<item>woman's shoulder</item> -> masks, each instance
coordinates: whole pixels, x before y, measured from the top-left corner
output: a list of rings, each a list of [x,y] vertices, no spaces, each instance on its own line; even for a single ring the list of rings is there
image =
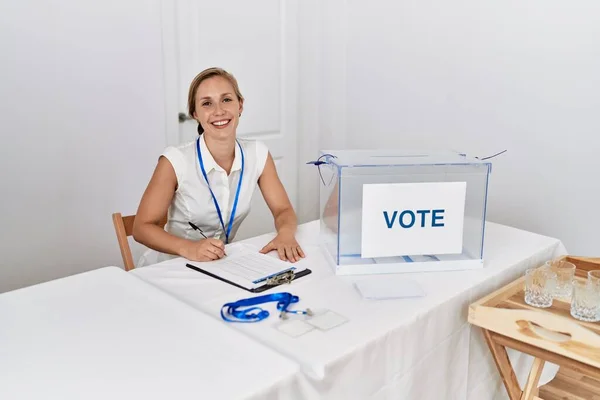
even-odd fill
[[[179,182],[183,178],[185,173],[189,169],[188,165],[191,159],[195,160],[196,155],[195,150],[195,141],[192,141],[176,145],[167,146],[160,155],[167,159],[171,163]]]
[[[263,141],[255,139],[242,138],[238,138],[238,142],[239,142],[246,156],[252,157],[258,174],[259,175],[261,174],[268,156],[269,150],[267,145]]]
[[[242,138],[238,138],[237,140],[245,151],[255,151],[258,149],[262,150],[266,149],[268,152],[268,148],[267,146],[263,141],[256,139]]]
[[[263,141],[256,139],[241,138],[237,139],[245,153],[253,155],[257,155],[260,159],[264,155],[265,157],[269,150],[267,145]]]
[[[191,141],[176,145],[167,146],[163,151],[163,155],[171,154],[176,155],[182,156],[195,155],[195,148],[196,140],[191,140]]]

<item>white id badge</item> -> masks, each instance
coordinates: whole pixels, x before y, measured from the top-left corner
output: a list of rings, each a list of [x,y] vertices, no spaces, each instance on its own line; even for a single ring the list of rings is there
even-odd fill
[[[325,309],[317,311],[311,318],[306,320],[307,323],[320,330],[326,331],[343,324],[343,323],[348,322],[346,318],[330,310]]]
[[[298,337],[303,335],[313,330],[314,326],[311,325],[302,320],[296,319],[290,319],[277,323],[275,326],[276,329],[285,334],[292,337]]]

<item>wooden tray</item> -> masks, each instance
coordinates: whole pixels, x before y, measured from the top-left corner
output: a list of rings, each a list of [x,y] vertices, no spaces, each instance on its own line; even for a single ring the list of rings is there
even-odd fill
[[[554,299],[552,307],[544,309],[533,307],[524,302],[524,288],[525,276],[470,305],[468,322],[482,328],[486,341],[502,377],[511,400],[536,399],[537,387],[545,360],[563,366],[570,370],[600,380],[600,323],[581,322],[570,315],[570,303]],[[535,356],[530,376],[525,388],[521,390],[507,355],[505,346]],[[576,265],[576,279],[581,280],[587,279],[588,270],[600,269],[600,258],[595,259],[582,257],[567,256],[563,258]]]

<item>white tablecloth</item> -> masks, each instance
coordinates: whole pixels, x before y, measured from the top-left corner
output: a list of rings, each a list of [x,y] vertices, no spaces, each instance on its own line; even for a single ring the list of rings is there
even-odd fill
[[[316,390],[320,399],[463,399],[481,400],[505,397],[505,392],[479,330],[470,326],[467,321],[468,304],[519,277],[528,267],[541,265],[546,260],[567,253],[559,240],[488,222],[486,228],[484,268],[476,270],[414,274],[349,277],[336,276],[317,247],[319,222],[315,221],[299,227],[298,238],[308,257],[303,261],[314,273],[289,285],[273,289],[268,292],[289,291],[301,298],[295,307],[316,309],[327,308],[348,318],[347,323],[325,332],[315,330],[294,339],[273,328],[279,321],[275,316],[256,324],[227,324],[293,360],[299,364],[311,390],[297,393],[308,399]],[[186,268],[184,259],[176,259],[134,270],[132,273],[220,320],[219,311],[224,303],[254,295]],[[377,301],[363,299],[352,284],[359,279],[403,279],[418,281],[428,294],[421,298]],[[526,379],[528,359],[511,353],[518,365],[517,373],[520,379]],[[265,235],[246,241],[262,247],[273,235]],[[542,378],[542,384],[557,371],[550,366]]]
[[[236,331],[229,325],[220,323],[119,268],[108,267],[0,295],[0,400],[26,400],[161,399],[294,399],[298,390],[300,373],[297,364]]]

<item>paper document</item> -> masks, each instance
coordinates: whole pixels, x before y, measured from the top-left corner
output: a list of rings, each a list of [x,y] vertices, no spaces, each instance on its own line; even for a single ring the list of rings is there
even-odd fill
[[[406,278],[377,276],[372,279],[356,282],[355,286],[364,299],[378,299],[382,300],[387,299],[393,299],[415,297],[421,297],[426,295],[421,285],[417,282]]]
[[[249,289],[264,285],[267,279],[291,270],[295,273],[305,269],[291,263],[259,252],[259,248],[247,244],[235,243],[226,246],[226,256],[219,260],[209,262],[197,263],[192,263],[197,267],[227,280],[240,285]]]

